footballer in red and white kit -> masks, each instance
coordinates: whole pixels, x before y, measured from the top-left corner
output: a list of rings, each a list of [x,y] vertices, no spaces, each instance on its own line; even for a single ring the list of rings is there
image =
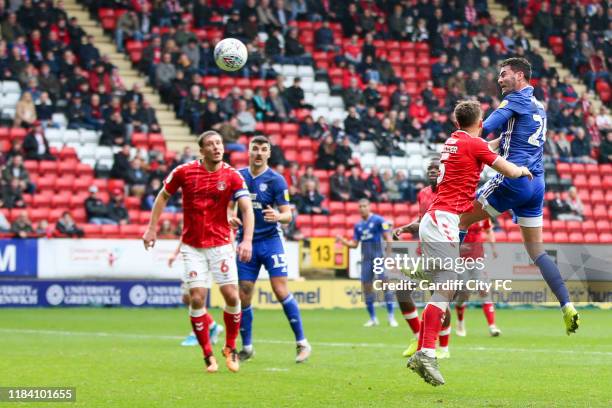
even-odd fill
[[[432,281],[437,284],[449,284],[456,280],[457,274],[452,265],[456,265],[460,256],[459,215],[471,209],[481,172],[485,164],[490,166],[507,177],[516,178],[524,176],[533,177],[526,167],[518,167],[490,150],[488,143],[479,138],[482,128],[482,111],[478,102],[472,101],[462,101],[456,106],[454,112],[459,130],[453,133],[446,142],[442,152],[437,196],[419,224],[419,235],[425,258],[426,270],[432,273]],[[441,287],[434,290],[431,299],[426,306],[422,315],[422,327],[419,338],[418,351],[408,360],[408,367],[419,375],[427,382],[435,386],[445,384],[444,379],[439,369],[436,357],[435,343],[442,324],[444,314],[455,294],[453,286]]]
[[[146,250],[154,245],[159,218],[169,198],[181,188],[183,196],[184,227],[181,239],[182,243],[180,251],[185,267],[183,282],[188,287],[191,300],[190,320],[195,334],[202,349],[208,372],[217,372],[218,365],[213,355],[209,332],[209,327],[213,320],[206,310],[206,298],[213,279],[219,286],[220,291],[225,300],[224,319],[226,330],[226,341],[223,350],[227,367],[234,372],[239,371],[239,361],[236,349],[236,339],[239,333],[241,316],[241,309],[238,291],[238,280],[236,262],[236,251],[240,260],[245,262],[251,259],[254,216],[251,201],[247,187],[238,171],[222,161],[224,150],[221,136],[216,131],[206,131],[198,139],[202,159],[189,162],[177,167],[167,176],[162,189],[155,200],[148,228],[143,237]],[[231,230],[228,220],[228,204],[233,201],[237,203],[243,215],[243,241],[234,249]]]

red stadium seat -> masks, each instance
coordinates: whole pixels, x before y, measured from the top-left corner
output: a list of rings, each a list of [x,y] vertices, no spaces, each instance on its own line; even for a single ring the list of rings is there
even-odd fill
[[[595,233],[588,233],[584,235],[584,242],[587,243],[597,243],[599,242],[599,238],[597,234]]]
[[[101,234],[103,238],[115,238],[119,236],[119,226],[117,225],[102,225],[101,228]]]
[[[299,229],[306,226],[310,227],[312,224],[312,215],[301,214],[297,216],[296,221],[296,225]]]
[[[344,216],[340,215],[333,215],[329,217],[329,226],[332,228],[339,228],[344,229],[345,225],[345,221]]]
[[[100,225],[88,224],[84,224],[80,226],[83,230],[85,234],[86,237],[97,237],[101,236],[102,232],[102,229]]]
[[[342,213],[344,213],[345,205],[345,203],[340,201],[331,201],[329,207],[331,214]]]
[[[329,216],[325,215],[313,215],[312,218],[312,224],[314,228],[327,227],[329,224]]]
[[[580,243],[584,242],[584,238],[582,233],[580,232],[571,232],[569,235],[569,242],[574,243]]]
[[[312,231],[312,236],[315,237],[330,237],[331,235],[329,228],[314,228]]]
[[[568,234],[565,232],[555,232],[553,236],[554,243],[555,242],[560,242],[558,243],[568,242],[569,240]]]

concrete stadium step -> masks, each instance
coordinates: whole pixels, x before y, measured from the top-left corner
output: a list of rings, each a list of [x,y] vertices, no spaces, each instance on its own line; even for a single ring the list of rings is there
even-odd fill
[[[94,43],[102,55],[107,55],[112,63],[119,69],[119,73],[126,89],[131,89],[134,84],[140,84],[143,95],[155,110],[157,118],[167,143],[167,148],[171,150],[182,151],[187,144],[197,149],[195,134],[191,135],[189,127],[176,118],[174,111],[162,102],[156,90],[146,84],[146,78],[133,68],[126,54],[117,52],[113,39],[103,31],[98,21],[90,18],[87,10],[74,0],[64,0],[64,7],[69,17],[76,17],[80,26],[84,29],[87,34],[94,36]]]
[[[542,45],[538,39],[534,38],[531,32],[519,21],[515,25],[515,31],[518,29],[524,31],[532,47],[532,50],[536,52],[552,67],[556,69],[559,74],[560,78],[570,77],[572,81],[572,85],[579,96],[586,94],[588,99],[597,111],[602,104],[601,100],[594,92],[589,92],[586,86],[582,80],[573,76],[570,71],[561,64],[552,52],[552,50],[545,45]],[[500,22],[505,18],[511,15],[510,11],[504,6],[492,0],[488,0],[489,13],[494,17],[495,21]]]

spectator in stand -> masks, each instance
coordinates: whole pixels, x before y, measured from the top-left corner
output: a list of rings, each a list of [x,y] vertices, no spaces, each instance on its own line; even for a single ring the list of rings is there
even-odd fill
[[[277,144],[275,135],[271,134],[272,135],[267,135],[268,140],[270,143],[270,157],[268,161],[271,167],[275,167],[280,164],[286,166],[288,162],[281,147]]]
[[[561,220],[565,221],[572,220],[577,220],[581,222],[582,218],[578,219],[572,210],[568,202],[563,200],[560,192],[555,192],[555,198],[551,201],[548,204],[551,214],[552,220]]]
[[[336,167],[335,156],[336,145],[332,135],[329,131],[324,137],[323,142],[319,145],[317,157],[315,164],[316,169],[331,170]]]
[[[315,31],[315,45],[317,50],[324,51],[337,51],[338,47],[335,45],[334,34],[330,27],[329,20],[324,20],[321,27]]]
[[[16,178],[12,178],[9,182],[5,182],[2,188],[1,206],[4,208],[25,208],[25,203],[22,194],[23,190],[20,185],[20,181]]]
[[[285,90],[284,95],[291,109],[313,109],[313,106],[305,103],[305,95],[304,90],[300,87],[301,81],[300,77],[294,77],[293,85]]]
[[[314,181],[316,190],[319,190],[320,183],[318,177],[314,173],[314,167],[311,165],[307,165],[304,174],[300,176],[299,181],[299,190],[303,195],[306,191],[306,185],[308,181]]]
[[[558,160],[565,162],[572,162],[572,147],[566,136],[566,132],[561,131],[558,133],[558,137],[555,143],[556,151]]]
[[[94,43],[94,35],[87,35],[85,43],[80,45],[79,50],[79,62],[85,69],[90,70],[94,67],[95,64],[99,62],[101,57],[99,51],[96,47]]]
[[[612,163],[612,130],[608,130],[605,134],[605,136],[602,141],[600,147],[599,152],[599,156],[598,161],[602,164],[607,164]]]
[[[172,87],[172,82],[176,76],[176,72],[177,70],[175,66],[172,62],[172,55],[167,52],[163,54],[162,61],[156,65],[155,70],[155,83],[164,101],[170,100],[170,96]]]
[[[360,64],[362,60],[362,56],[361,47],[359,44],[359,39],[356,33],[351,36],[350,40],[344,47],[344,57],[346,61],[350,64],[356,65]]]
[[[208,129],[219,130],[221,126],[225,119],[225,114],[219,110],[219,106],[216,100],[211,98],[207,102],[205,111],[202,120],[203,124],[200,124],[199,127],[196,127],[196,134],[200,134],[204,128]]]
[[[330,196],[331,200],[338,201],[349,201],[351,192],[350,189],[350,183],[345,175],[346,167],[342,164],[338,164],[334,173],[330,178]]]
[[[384,187],[385,192],[386,190],[388,200],[392,202],[396,202],[401,201],[402,197],[395,179],[391,170],[388,169],[383,172],[382,180]]]
[[[127,174],[127,179],[125,180],[128,184],[130,193],[140,198],[145,192],[147,181],[147,174],[145,170],[142,165],[142,160],[137,157],[132,160],[130,168]]]
[[[363,198],[370,198],[372,194],[366,187],[365,181],[361,178],[361,172],[359,168],[355,166],[350,169],[351,173],[348,179],[350,187],[351,196],[350,197],[350,201],[357,201]]]
[[[141,209],[149,211],[152,210],[154,201],[162,187],[162,182],[157,178],[152,178],[149,182],[146,189],[145,193],[141,199]]]
[[[448,57],[446,53],[442,53],[439,58],[438,62],[433,64],[431,73],[434,80],[434,85],[437,87],[445,87],[446,82],[453,72],[453,68],[448,62]]]
[[[321,206],[324,200],[324,196],[317,190],[316,185],[313,180],[306,183],[306,190],[300,200],[298,211],[301,214],[320,214],[325,215],[329,214],[329,210]]]
[[[341,140],[340,144],[336,146],[335,157],[335,161],[338,165],[342,164],[348,168],[350,168],[355,165],[355,163],[352,157],[352,149],[350,145],[350,141],[349,137],[345,135]]]
[[[67,116],[69,124],[68,127],[72,129],[86,128],[91,129],[91,126],[87,124],[86,120],[89,115],[89,107],[83,103],[82,96],[81,92],[76,92],[73,96],[69,107],[68,108]]]
[[[583,128],[577,128],[575,136],[571,143],[572,160],[577,163],[594,164],[598,162],[591,158],[591,147],[590,140],[586,136],[586,134]]]
[[[406,173],[402,170],[398,170],[395,175],[395,182],[398,188],[400,196],[400,201],[413,203],[416,202],[416,191],[413,185],[407,177]]]
[[[300,42],[298,36],[298,32],[297,28],[291,28],[288,33],[285,37],[285,49],[284,47],[285,55],[285,63],[290,63],[299,65],[310,64],[312,63],[312,58],[310,53],[307,53],[304,47]]]
[[[349,87],[343,90],[343,100],[346,107],[363,106],[365,102],[364,96],[362,91],[359,86],[358,78],[354,77],[350,79],[350,83]]]
[[[361,140],[365,140],[366,134],[363,130],[363,124],[355,106],[350,106],[348,109],[348,114],[344,121],[344,128],[346,133],[349,137],[352,142],[357,143]]]
[[[576,187],[573,186],[568,189],[568,196],[567,203],[568,203],[573,215],[577,221],[583,221],[584,217],[584,207],[582,202],[579,196],[578,196]]]
[[[300,183],[299,164],[296,162],[291,162],[287,170],[283,174],[284,177],[287,183],[290,196],[300,193]]]
[[[50,153],[49,144],[45,136],[43,128],[38,123],[26,136],[24,140],[23,147],[26,160],[56,160],[56,158]]]
[[[426,123],[430,118],[430,113],[428,109],[424,104],[423,98],[418,95],[410,106],[409,111],[409,116],[416,119],[422,124]]]
[[[61,237],[80,238],[84,236],[84,231],[78,227],[69,211],[65,211],[57,222],[55,228],[55,236]]]
[[[34,230],[31,222],[28,217],[28,213],[25,211],[21,211],[18,216],[13,222],[11,227],[11,231],[14,235],[14,238],[19,238],[23,239],[27,238],[33,234]]]
[[[382,98],[377,88],[378,86],[378,82],[372,79],[368,83],[367,87],[363,93],[364,100],[366,107],[374,107],[378,111],[380,108],[380,103]]]
[[[108,205],[108,211],[109,217],[113,220],[119,225],[124,225],[128,224],[129,220],[129,215],[124,203],[123,192],[120,188],[116,188],[111,192],[111,196]]]
[[[16,105],[15,110],[15,116],[13,124],[14,127],[23,127],[27,128],[31,126],[37,119],[36,109],[33,100],[32,96],[30,92],[24,92],[19,100]]]
[[[94,130],[98,131],[101,130],[105,122],[103,113],[104,107],[101,103],[100,94],[92,94],[90,100],[88,108],[86,111],[86,115],[84,119],[86,124]]]
[[[238,128],[238,121],[235,117],[231,117],[229,121],[224,121],[219,129],[219,133],[221,134],[223,140],[225,151],[229,153],[234,151],[241,152],[246,152],[246,147],[242,144],[238,143],[241,133]]]
[[[86,199],[84,204],[88,223],[98,225],[116,225],[116,222],[112,219],[110,217],[108,206],[97,196],[98,190],[97,186],[93,185],[89,188],[90,196]]]
[[[272,86],[269,90],[269,94],[267,100],[267,105],[271,107],[272,114],[271,118],[275,121],[285,122],[289,120],[291,116],[291,109],[285,98],[280,94],[278,89],[276,86]]]
[[[265,43],[265,55],[273,61],[279,63],[283,60],[284,52],[285,40],[281,32],[280,28],[274,27],[271,34],[267,39]]]
[[[38,223],[33,233],[34,236],[38,238],[51,238],[53,235],[53,229],[49,226],[49,222],[45,219],[41,219]]]
[[[238,108],[238,103],[243,100],[242,95],[242,88],[235,86],[231,90],[231,92],[224,98],[220,104],[220,110],[226,115],[230,116],[235,114]]]
[[[299,126],[299,130],[298,135],[301,137],[308,137],[314,140],[316,131],[316,125],[311,115],[306,115]]]
[[[610,81],[610,76],[607,64],[607,60],[603,49],[599,49],[589,57],[589,69],[586,75],[587,84],[591,90],[595,90],[595,85],[598,80],[603,80],[609,83]]]
[[[121,150],[114,154],[114,158],[113,163],[110,174],[111,178],[126,180],[130,166],[130,147],[128,144],[124,144],[121,149]]]
[[[245,41],[244,35],[244,31],[243,22],[240,21],[240,12],[238,9],[234,9],[231,14],[229,19],[225,23],[224,37],[235,38]]]
[[[122,111],[122,118],[125,125],[127,139],[131,141],[132,133],[137,132],[148,133],[149,129],[143,122],[142,113],[135,100],[128,101],[128,103],[126,108]]]
[[[249,135],[254,134],[256,126],[256,121],[255,117],[252,112],[245,100],[238,101],[238,111],[236,115],[238,129],[241,133]]]
[[[41,124],[45,127],[49,125],[56,110],[52,100],[50,98],[48,93],[43,91],[38,101],[35,106],[36,112],[37,117]]]
[[[23,156],[20,154],[15,154],[9,161],[2,171],[2,178],[5,182],[9,182],[13,179],[19,180],[19,186],[23,192],[33,194],[35,190],[35,186],[30,180],[30,176],[23,163]]]
[[[105,146],[121,146],[127,142],[127,131],[120,112],[115,112],[111,114],[110,119],[105,122],[102,130],[102,134],[99,141],[100,145]]]
[[[372,194],[371,199],[377,202],[388,201],[388,196],[387,196],[382,178],[379,173],[378,167],[373,166],[369,176],[366,180],[366,187]]]
[[[121,16],[117,21],[117,26],[115,32],[115,41],[118,52],[123,53],[124,51],[124,39],[133,39],[137,41],[142,41],[142,36],[139,30],[139,25],[138,16],[135,11],[128,11]]]

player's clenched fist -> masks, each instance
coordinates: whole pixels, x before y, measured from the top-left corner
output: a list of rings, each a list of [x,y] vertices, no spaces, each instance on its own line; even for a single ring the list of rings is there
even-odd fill
[[[248,241],[244,240],[238,245],[237,249],[238,259],[242,262],[248,262],[251,260],[252,252],[252,245],[251,241]]]
[[[143,235],[142,239],[144,244],[145,249],[147,250],[154,247],[156,240],[156,231],[151,229],[147,229]]]

